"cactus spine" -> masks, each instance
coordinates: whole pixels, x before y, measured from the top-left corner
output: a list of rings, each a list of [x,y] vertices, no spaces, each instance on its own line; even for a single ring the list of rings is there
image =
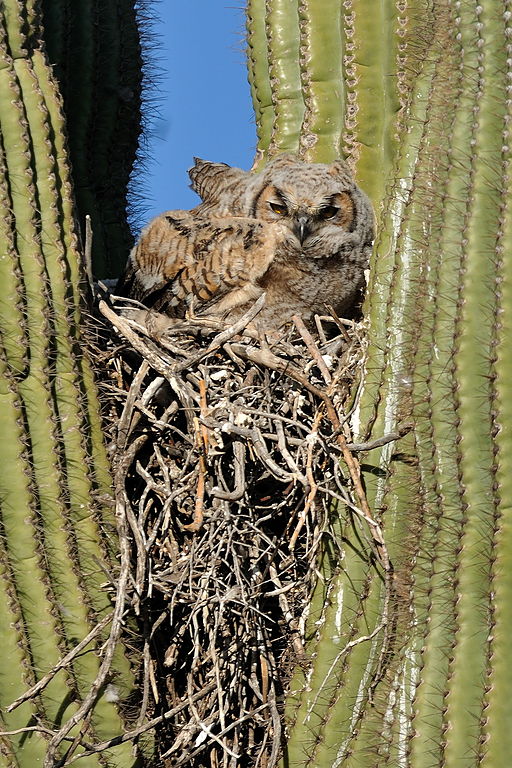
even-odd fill
[[[0,12],[0,134],[0,240],[1,244],[0,353],[0,500],[2,516],[0,633],[2,648],[0,699],[2,710],[2,731],[30,730],[0,737],[0,765],[21,768],[43,764],[50,729],[58,730],[77,711],[98,673],[100,660],[91,650],[101,645],[106,635],[99,635],[70,667],[57,673],[37,697],[8,712],[6,707],[47,672],[112,609],[102,585],[112,565],[108,558],[105,531],[114,524],[113,516],[94,499],[110,492],[109,468],[99,421],[99,411],[90,363],[84,353],[80,301],[80,254],[76,237],[68,155],[64,143],[65,128],[60,97],[44,53],[38,3],[6,0]],[[103,694],[99,696],[90,718],[93,738],[106,739],[121,733],[124,727],[116,705]],[[120,701],[133,690],[133,680],[127,660],[118,653],[109,681],[115,683]],[[125,745],[108,754],[112,765],[135,765],[131,748]],[[103,759],[93,755],[82,759],[83,766],[100,766]],[[76,727],[69,736],[79,735]]]
[[[320,587],[311,617],[321,623],[311,647],[313,666],[304,688],[298,674],[288,706],[291,730],[286,756],[289,766],[410,766],[414,768],[506,765],[512,748],[512,731],[507,725],[512,682],[506,647],[512,620],[510,515],[512,485],[506,468],[512,430],[510,366],[511,301],[510,136],[511,10],[506,0],[494,0],[482,7],[464,0],[381,4],[375,9],[356,1],[344,3],[340,29],[338,4],[331,11],[329,29],[314,36],[326,17],[313,2],[296,2],[285,21],[300,42],[300,95],[292,74],[295,110],[279,104],[286,87],[273,81],[272,72],[284,71],[275,42],[279,3],[249,3],[249,70],[253,94],[266,94],[256,105],[260,151],[268,154],[288,148],[321,162],[343,152],[354,165],[360,183],[372,195],[380,222],[365,311],[368,321],[368,347],[363,386],[354,426],[364,438],[394,431],[401,422],[411,420],[415,428],[406,438],[364,456],[366,486],[371,506],[382,522],[395,573],[385,639],[382,615],[386,593],[381,576],[355,541],[344,511],[340,510],[342,531],[349,542],[337,566],[329,563],[330,588]],[[311,83],[319,94],[335,72],[339,88],[327,91],[336,103],[312,97]]]

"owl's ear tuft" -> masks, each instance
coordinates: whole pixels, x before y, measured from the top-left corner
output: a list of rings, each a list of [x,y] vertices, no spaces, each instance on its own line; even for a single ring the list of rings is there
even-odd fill
[[[204,200],[209,196],[208,192],[217,177],[225,172],[230,167],[223,163],[216,163],[204,160],[194,156],[194,166],[188,170],[188,174],[191,181],[191,188]]]
[[[218,201],[220,193],[228,186],[247,176],[247,172],[240,169],[232,167],[224,163],[220,163],[203,160],[194,156],[194,166],[188,170],[188,174],[191,181],[191,187],[201,198],[204,203],[213,203]]]
[[[354,184],[354,179],[350,168],[346,162],[341,159],[339,159],[332,163],[329,167],[329,173],[334,177],[345,183],[350,184]]]
[[[231,167],[225,163],[214,162],[205,160],[201,158],[194,156],[193,158],[194,162],[194,166],[188,171],[189,175],[194,172],[196,173],[210,169],[214,168],[223,169],[228,169]]]

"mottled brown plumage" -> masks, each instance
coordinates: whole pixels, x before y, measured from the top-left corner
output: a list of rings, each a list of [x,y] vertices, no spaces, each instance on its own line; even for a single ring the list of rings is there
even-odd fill
[[[329,304],[342,314],[351,308],[363,284],[373,235],[373,216],[370,202],[353,180],[345,164],[339,161],[330,165],[305,163],[290,155],[276,157],[261,173],[250,173],[218,163],[210,163],[197,159],[190,173],[193,188],[201,197],[202,203],[191,211],[171,211],[158,216],[143,231],[131,254],[122,284],[124,292],[173,317],[183,317],[188,309],[202,315],[218,315],[230,320],[238,318],[265,290],[265,304],[257,319],[260,329],[273,329],[285,324],[295,312],[308,321],[314,313],[324,313]]]

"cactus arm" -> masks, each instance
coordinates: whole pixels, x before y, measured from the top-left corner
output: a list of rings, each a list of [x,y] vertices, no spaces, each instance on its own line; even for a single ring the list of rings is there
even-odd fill
[[[104,269],[117,276],[124,268],[132,239],[126,219],[128,199],[127,187],[137,149],[140,130],[140,121],[137,117],[140,112],[140,82],[142,75],[142,59],[139,34],[133,0],[111,0],[100,13],[105,22],[97,33],[97,51],[94,64],[94,88],[97,95],[88,130],[88,172],[101,215],[103,235],[106,244]]]
[[[111,482],[109,461],[106,453],[98,399],[91,365],[87,356],[79,354],[75,361],[78,379],[83,382],[83,389],[87,394],[82,406],[87,409],[87,417],[89,425],[89,435],[95,473],[95,483],[100,493],[111,494]],[[69,169],[65,161],[67,153],[64,135],[64,131],[53,132],[53,140],[55,152],[55,166],[54,171],[59,181],[59,203],[58,214],[63,253],[78,252],[78,243],[75,228],[63,224],[74,220],[74,207]],[[79,288],[82,279],[77,258],[66,262],[66,269],[69,275],[69,284],[60,287],[62,300],[68,292],[72,297],[72,305],[67,309],[71,314],[72,324],[78,329],[83,322],[80,312],[81,298]],[[55,90],[55,84],[52,80],[43,53],[35,50],[33,56],[34,72],[43,92],[49,93]],[[62,104],[58,98],[48,98],[45,102],[50,126],[62,122]],[[102,520],[115,529],[115,522],[107,507],[102,512]]]
[[[117,19],[114,23],[115,30],[119,32],[119,49],[118,70],[115,76],[116,86],[116,110],[108,110],[109,131],[104,140],[109,148],[108,156],[109,161],[104,178],[105,182],[100,203],[104,206],[104,220],[109,243],[109,251],[114,250],[115,258],[110,257],[111,271],[124,270],[127,256],[133,242],[128,220],[132,218],[132,197],[136,197],[134,180],[136,179],[137,157],[145,110],[141,110],[145,60],[139,24],[140,9],[134,5],[133,0],[112,3],[112,8],[117,10]],[[110,89],[104,89],[104,101],[110,101]],[[104,45],[104,60],[109,58],[108,48]],[[105,60],[100,69],[100,82],[102,69],[109,63]]]
[[[247,29],[248,51],[247,55],[249,80],[255,114],[257,138],[257,147],[263,158],[270,146],[274,121],[274,113],[267,53],[266,27],[265,23],[266,13],[266,0],[249,0],[247,7]]]
[[[48,521],[55,560],[59,561],[54,578],[61,576],[59,599],[64,605],[63,615],[68,637],[82,637],[88,632],[86,605],[90,601],[96,613],[102,614],[110,609],[109,600],[101,588],[105,576],[98,564],[104,559],[98,527],[91,513],[90,502],[93,486],[86,469],[89,460],[83,438],[85,422],[79,397],[80,389],[73,352],[75,330],[67,315],[67,286],[65,281],[63,239],[56,207],[55,171],[50,128],[43,95],[33,74],[19,67],[18,75],[25,107],[31,114],[31,132],[45,139],[32,143],[37,186],[37,195],[41,213],[42,251],[46,267],[54,314],[52,325],[56,351],[56,377],[54,386],[49,380],[41,387],[45,377],[44,366],[49,351],[46,345],[39,350],[34,348],[45,335],[34,337],[31,361],[41,367],[34,375],[32,387],[26,380],[22,394],[29,417],[29,429],[33,439],[34,467],[41,493],[42,512],[45,516],[44,498],[49,492],[53,498],[48,511],[54,521]],[[93,720],[102,739],[112,736],[119,724],[114,706],[100,698]],[[94,655],[88,654],[76,659],[75,676],[84,696],[98,671],[98,661]],[[63,447],[62,476],[52,447],[57,434],[40,428],[45,411],[48,424],[54,421],[61,427],[58,441]],[[44,407],[45,392],[54,391],[56,414],[52,415],[50,402]],[[68,487],[67,511],[59,501],[62,487]],[[65,522],[69,513],[73,532],[66,545]],[[77,584],[71,568],[82,575],[83,584]],[[38,452],[35,436],[41,431],[41,442]],[[42,283],[36,295],[45,295]],[[54,478],[55,486],[51,491],[49,478]],[[26,264],[22,262],[22,271],[27,272]],[[60,507],[55,520],[55,506]],[[126,681],[121,687],[126,695]],[[57,572],[64,566],[66,574]],[[76,545],[77,557],[72,552]],[[69,588],[74,582],[75,590]]]
[[[54,599],[59,604],[69,639],[82,636],[88,632],[87,615],[74,570],[66,512],[62,499],[62,489],[68,487],[73,507],[74,490],[70,471],[63,476],[55,449],[56,439],[55,423],[66,424],[65,445],[78,433],[69,411],[70,398],[75,400],[79,390],[74,381],[66,387],[64,373],[60,370],[59,385],[64,393],[56,398],[67,405],[54,414],[51,396],[53,386],[47,372],[51,333],[46,295],[47,279],[35,245],[40,225],[45,263],[51,272],[55,263],[54,283],[63,280],[63,271],[54,251],[59,234],[53,227],[54,208],[50,185],[55,177],[48,163],[48,144],[41,121],[44,114],[32,73],[23,57],[14,62],[20,92],[12,79],[12,104],[17,106],[20,132],[14,136],[2,125],[6,147],[16,147],[16,152],[5,150],[10,179],[18,175],[29,180],[31,150],[35,152],[37,187],[31,184],[12,192],[13,212],[20,232],[22,221],[32,235],[23,246],[19,245],[20,267],[26,289],[26,307],[30,354],[30,372],[18,385],[30,439],[32,473],[37,490],[38,505],[44,527],[49,573],[42,568],[42,555],[37,546],[39,524],[36,519],[35,502],[4,507],[3,515],[10,554],[15,562],[24,562],[24,568],[17,571],[17,583],[25,622],[29,628],[31,649],[38,671],[56,663],[61,655],[59,638],[62,631],[55,618]],[[43,694],[47,716],[53,721],[66,713],[61,704],[69,696],[66,681],[61,675],[55,678]],[[85,692],[97,673],[98,662],[92,654],[77,660],[75,671]],[[62,334],[69,331],[69,324],[63,318],[56,340],[57,368],[69,365],[69,349],[62,349]],[[25,535],[20,537],[16,511],[31,508],[33,521],[31,527],[21,529]],[[52,302],[55,330],[65,309],[65,298],[62,294]],[[106,725],[108,736],[116,729],[111,720],[119,717],[113,712],[101,712],[100,725]],[[97,573],[97,558],[103,555],[94,545],[90,563],[82,562],[82,566],[92,573]],[[85,455],[77,463],[77,475],[82,481]],[[25,132],[20,98],[30,118]],[[96,579],[95,588],[105,611],[107,604]],[[82,494],[74,503],[81,511],[87,498]],[[8,462],[13,468],[21,454],[19,448]],[[84,539],[88,543],[96,541],[90,530]],[[41,135],[43,140],[31,143],[30,136]],[[6,475],[9,483],[13,482],[13,470]],[[43,214],[40,221],[35,211],[40,207]],[[80,534],[76,525],[75,532],[80,549]],[[19,146],[25,146],[25,151],[19,154]],[[27,196],[27,189],[32,191],[32,199]]]
[[[304,114],[304,104],[302,96],[299,60],[299,20],[296,0],[274,0],[267,2],[266,25],[266,33],[268,44],[268,57],[274,118],[270,148],[270,154],[278,154],[282,152],[298,152],[300,131]]]
[[[117,99],[99,98],[94,101],[86,128],[87,150],[86,159],[89,165],[88,174],[102,186],[108,186],[111,169],[110,156],[112,150],[111,138],[115,128],[117,112]],[[92,61],[92,78],[96,81],[93,91],[118,94],[121,87],[119,77],[121,50],[120,30],[117,15],[117,1],[108,0],[100,11],[102,20],[101,35],[101,48],[93,37],[98,49],[95,55],[96,61]],[[108,227],[109,236],[112,230]],[[92,22],[97,23],[97,19]]]
[[[380,516],[391,557],[395,565],[394,622],[396,643],[374,694],[374,708],[368,706],[368,683],[378,671],[379,633],[374,634],[385,597],[375,573],[354,550],[346,548],[339,571],[331,559],[324,570],[327,581],[313,598],[312,619],[321,623],[309,647],[314,649],[311,669],[301,692],[299,674],[290,703],[289,763],[297,765],[363,766],[427,768],[508,764],[512,747],[508,713],[512,691],[507,645],[512,629],[512,581],[507,563],[512,544],[510,463],[512,410],[510,406],[512,282],[509,275],[512,232],[510,193],[510,78],[512,55],[509,2],[494,0],[484,5],[437,0],[425,10],[420,3],[380,3],[371,16],[359,0],[343,2],[344,45],[335,42],[334,23],[324,38],[325,59],[316,46],[325,12],[312,2],[299,2],[301,26],[301,78],[306,109],[301,132],[301,151],[309,160],[331,160],[336,130],[342,130],[343,148],[378,208],[379,228],[365,309],[369,333],[362,394],[354,418],[354,428],[363,439],[393,431],[402,419],[412,418],[415,430],[397,446],[387,445],[367,456],[364,477],[371,508]],[[317,98],[331,62],[336,68],[342,59],[346,88],[333,134],[328,99]],[[371,642],[351,647],[351,640],[363,635],[362,611]],[[344,526],[344,540],[354,543],[353,534]],[[278,111],[280,98],[274,93],[274,109]]]
[[[53,0],[42,0],[45,39],[51,61],[55,68],[64,101],[80,225],[84,225],[86,213],[91,216],[94,231],[93,248],[94,273],[101,277],[117,277],[125,265],[132,240],[126,216],[128,180],[136,154],[140,125],[140,95],[142,76],[142,58],[134,4],[129,0],[81,3],[60,2],[57,7]]]
[[[341,4],[335,0],[299,0],[298,7],[300,26],[300,61],[302,88],[305,110],[301,133],[301,154],[310,161],[323,162],[330,162],[339,157],[344,120],[344,91],[342,73],[341,28]]]
[[[56,65],[61,91],[66,102],[67,126],[69,149],[73,164],[73,173],[76,185],[75,190],[79,212],[82,218],[89,213],[94,223],[94,260],[99,263],[95,273],[103,276],[105,272],[104,255],[106,247],[98,203],[90,183],[89,160],[89,128],[93,113],[93,95],[96,39],[95,32],[95,3],[85,2],[77,4],[66,2],[60,14],[47,17],[47,8],[51,9],[53,2],[42,1],[44,15],[45,35],[51,58],[51,63]],[[53,40],[56,34],[59,43],[54,47]],[[57,23],[54,28],[50,22]]]
[[[394,0],[376,4],[370,9],[365,0],[353,0],[343,4],[344,14],[344,25],[347,41],[344,59],[344,73],[347,92],[346,126],[343,136],[343,148],[355,163],[357,176],[366,180],[365,190],[377,207],[383,199],[391,168],[392,161],[396,153],[396,121],[400,105],[397,74],[402,71],[398,57],[398,42],[397,27],[406,28],[410,21],[410,10],[403,8],[401,15]]]

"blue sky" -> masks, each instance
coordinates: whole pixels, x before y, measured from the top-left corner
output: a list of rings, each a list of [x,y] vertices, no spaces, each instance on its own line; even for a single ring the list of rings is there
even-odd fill
[[[198,199],[188,186],[187,170],[193,163],[193,156],[247,168],[252,164],[256,142],[255,126],[245,63],[245,19],[243,6],[234,7],[238,0],[159,0],[149,4],[156,17],[153,22],[153,58],[160,74],[150,93],[158,112],[150,118],[151,129],[144,172],[136,174],[134,182],[141,209],[141,224],[164,210],[193,207]]]

